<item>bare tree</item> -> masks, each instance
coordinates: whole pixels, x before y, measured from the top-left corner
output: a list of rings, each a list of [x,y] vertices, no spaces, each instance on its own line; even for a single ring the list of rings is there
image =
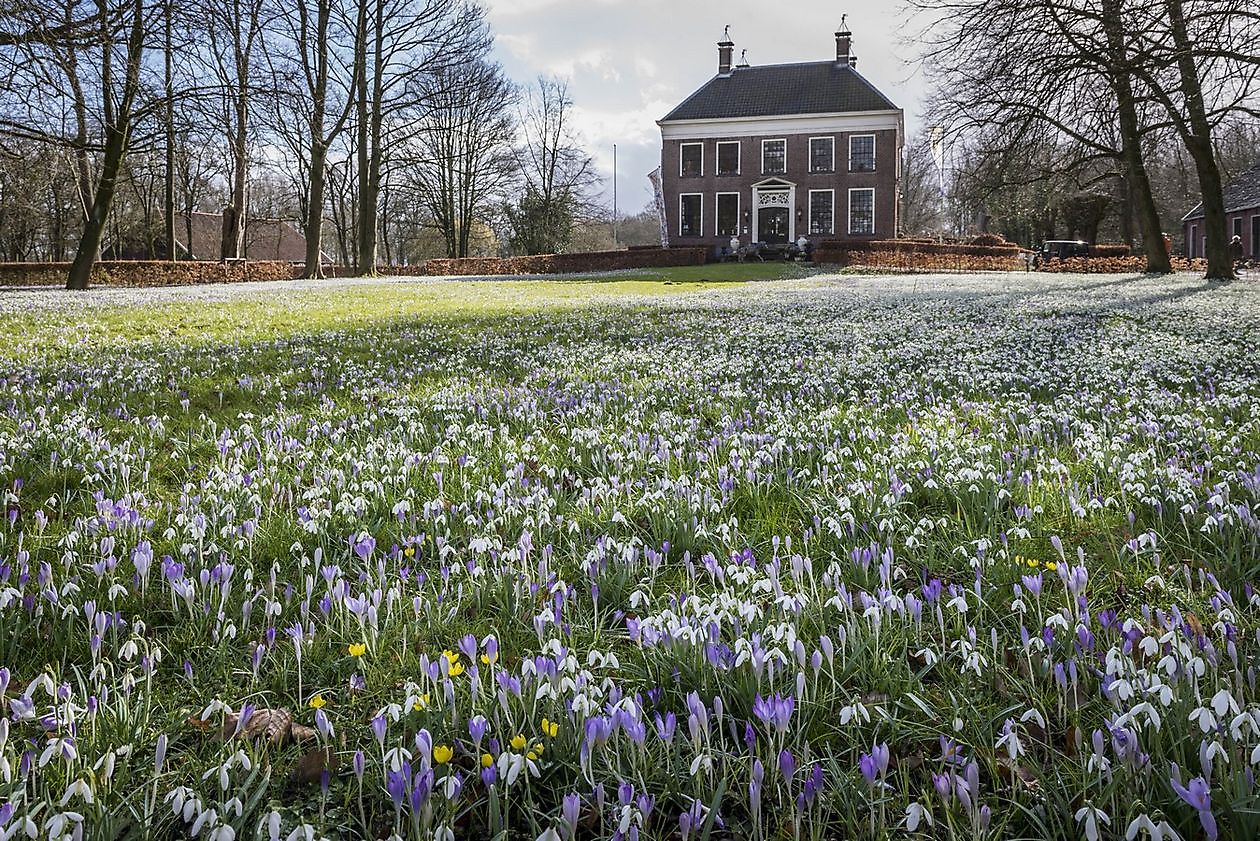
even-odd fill
[[[245,232],[249,212],[248,195],[251,138],[255,105],[253,93],[257,85],[257,52],[263,48],[264,0],[199,0],[207,47],[206,60],[217,84],[216,108],[208,112],[221,128],[227,140],[230,190],[229,204],[225,211],[222,258],[237,258],[245,256]]]
[[[1240,112],[1258,114],[1254,104],[1260,67],[1256,46],[1260,41],[1260,14],[1253,0],[1165,0],[1141,2],[1129,2],[1124,19],[1137,37],[1135,69],[1147,96],[1160,107],[1194,163],[1202,198],[1209,279],[1233,279],[1235,271],[1229,251],[1223,180],[1214,137],[1224,122]],[[1118,7],[1122,0],[1108,0]]]
[[[445,241],[447,257],[463,257],[469,254],[474,231],[479,221],[484,224],[494,207],[501,205],[516,174],[516,161],[511,143],[514,133],[512,114],[516,91],[499,66],[480,58],[452,73],[437,73],[423,81],[417,93],[426,106],[414,124],[415,138],[408,146],[406,164],[413,177],[412,186]]]
[[[356,74],[363,66],[354,60],[357,5],[343,0],[297,0],[278,4],[277,17],[283,37],[280,51],[289,57],[277,63],[275,76],[278,92],[277,134],[287,145],[297,171],[306,245],[306,278],[323,277],[321,254],[326,200],[328,153],[346,130],[355,106],[354,92],[360,88]]]
[[[413,112],[422,102],[418,98],[431,89],[424,80],[435,78],[447,79],[489,48],[491,39],[481,7],[463,0],[357,0],[359,7],[356,21],[355,76],[357,84],[356,107],[357,219],[357,273],[370,276],[376,270],[380,196],[387,149],[411,132],[403,113]]]
[[[909,5],[932,17],[934,24],[921,35],[925,60],[936,81],[936,116],[956,133],[1002,125],[1012,141],[1021,142],[1050,133],[1080,148],[1085,157],[1112,161],[1120,165],[1138,212],[1149,272],[1168,273],[1171,269],[1141,152],[1146,122],[1139,113],[1142,104],[1133,90],[1136,78],[1130,46],[1122,37],[1117,43],[1105,6],[1120,0],[913,0]]]
[[[573,105],[566,83],[558,79],[539,78],[526,96],[520,119],[523,140],[519,154],[524,193],[518,203],[510,209],[510,222],[513,229],[513,248],[528,254],[558,253],[567,248],[579,219],[589,215],[594,205],[587,193],[600,181],[592,159],[583,149],[573,127]]]

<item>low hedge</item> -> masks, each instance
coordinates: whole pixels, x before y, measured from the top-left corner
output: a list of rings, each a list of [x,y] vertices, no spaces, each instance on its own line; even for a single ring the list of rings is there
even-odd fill
[[[650,249],[500,258],[429,259],[420,270],[425,276],[485,276],[566,274],[634,269],[705,265],[707,249],[693,248]]]
[[[1014,245],[999,246],[903,240],[862,242],[824,241],[815,253],[815,262],[846,267],[859,266],[909,272],[971,271],[1011,271],[1022,267],[1021,249]]]
[[[283,262],[255,262],[233,263],[210,262],[120,261],[104,261],[93,266],[90,285],[109,287],[129,287],[185,286],[219,283],[259,282],[289,280],[302,275],[302,266]],[[30,287],[49,286],[65,286],[71,263],[0,263],[0,286]]]
[[[1018,257],[1022,252],[1019,246],[1012,244],[1002,246],[953,243],[941,243],[910,240],[893,240],[858,242],[835,240],[825,240],[819,247],[819,252],[876,253],[913,254],[1010,258]]]
[[[1038,271],[1051,273],[1102,274],[1127,273],[1145,273],[1147,266],[1147,259],[1141,256],[1105,258],[1074,258],[1044,261],[1038,266]],[[1191,260],[1180,257],[1172,257],[1171,261],[1173,272],[1207,272],[1207,262],[1201,259]]]

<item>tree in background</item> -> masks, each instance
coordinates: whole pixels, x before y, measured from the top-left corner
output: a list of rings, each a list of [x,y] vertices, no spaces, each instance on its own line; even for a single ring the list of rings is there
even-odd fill
[[[1114,42],[1110,20],[1101,7],[1123,0],[1101,0],[1102,6],[1083,0],[910,0],[912,6],[931,17],[932,25],[921,35],[925,61],[934,81],[934,120],[956,136],[992,132],[1016,145],[1051,137],[1056,144],[1072,145],[1076,160],[1102,159],[1122,168],[1129,188],[1142,212],[1138,213],[1149,271],[1164,273],[1171,271],[1140,150],[1143,136],[1131,57],[1124,41]]]
[[[513,109],[518,91],[499,66],[483,56],[451,73],[435,73],[420,81],[415,95],[426,106],[412,123],[413,138],[400,152],[400,162],[411,175],[410,186],[430,216],[432,226],[442,235],[448,257],[468,257],[476,227],[504,203],[517,178],[517,162],[510,142],[514,136]]]
[[[492,41],[481,7],[461,0],[358,0],[355,41],[357,202],[357,274],[370,275],[376,272],[380,198],[385,162],[394,144],[403,142],[412,132],[411,117],[436,106],[424,98],[434,90],[433,79],[441,79],[440,87],[468,67],[481,76],[477,58],[487,52]]]
[[[198,0],[197,13],[204,24],[206,63],[216,83],[217,96],[209,97],[205,116],[216,124],[227,140],[230,192],[229,204],[224,211],[223,259],[245,257],[245,236],[249,197],[248,192],[251,141],[255,133],[254,124],[258,104],[254,95],[260,80],[258,54],[263,48],[263,0]]]
[[[356,10],[350,0],[295,0],[277,4],[275,21],[279,36],[273,68],[276,135],[284,142],[295,171],[295,186],[299,197],[306,247],[305,278],[322,278],[322,243],[326,198],[328,154],[347,129],[355,104],[354,93],[359,86],[356,74],[364,68],[355,60]]]
[[[560,253],[567,249],[573,237],[575,225],[582,217],[591,215],[593,203],[587,195],[599,179],[592,158],[584,151],[573,129],[574,105],[564,81],[540,77],[526,95],[520,119],[522,138],[519,154],[521,178],[525,189],[519,201],[507,209],[513,251],[526,254]]]

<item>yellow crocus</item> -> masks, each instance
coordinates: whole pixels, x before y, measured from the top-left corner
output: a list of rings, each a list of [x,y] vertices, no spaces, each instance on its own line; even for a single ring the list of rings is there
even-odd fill
[[[366,654],[367,648],[365,644],[361,643],[350,644],[348,648],[348,653],[354,657],[362,657]]]
[[[433,748],[433,759],[435,763],[441,765],[450,762],[454,755],[454,751],[451,746],[443,745],[438,745]]]
[[[489,753],[483,753],[480,759],[480,763],[483,768],[490,768],[494,763],[494,757]]]
[[[461,662],[452,662],[449,666],[448,673],[450,677],[457,677],[463,674],[465,670],[465,668]]]
[[[522,734],[518,734],[512,738],[510,742],[512,748],[517,751],[524,749],[527,743],[526,737]]]
[[[558,734],[559,728],[559,724],[548,719],[544,718],[541,723],[542,732],[548,737],[555,738]]]
[[[319,710],[326,706],[327,702],[321,694],[317,694],[311,698],[309,705],[312,709]]]

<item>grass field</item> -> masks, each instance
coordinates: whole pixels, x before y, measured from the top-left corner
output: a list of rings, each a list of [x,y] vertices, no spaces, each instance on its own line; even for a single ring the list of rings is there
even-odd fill
[[[1259,833],[1260,697],[1255,684],[1260,635],[1260,285],[1145,278],[1001,275],[911,278],[805,276],[788,267],[725,266],[556,281],[319,283],[167,290],[0,293],[0,479],[6,510],[0,535],[0,838],[336,838],[709,839],[1254,837]]]

